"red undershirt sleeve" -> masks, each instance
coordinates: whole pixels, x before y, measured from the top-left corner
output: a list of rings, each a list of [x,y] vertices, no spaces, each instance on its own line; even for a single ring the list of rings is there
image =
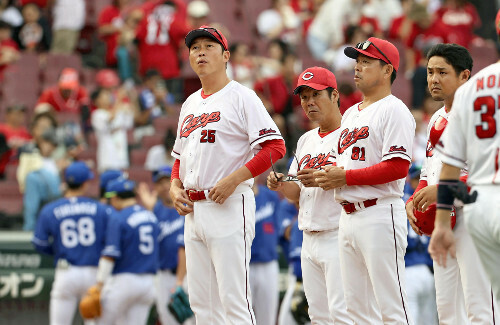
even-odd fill
[[[175,179],[180,179],[179,175],[180,161],[181,160],[176,159],[172,168],[171,177],[171,181]]]
[[[413,201],[414,195],[423,188],[427,186],[428,186],[428,184],[426,180],[420,180],[418,185],[411,197],[408,199],[406,203]]]
[[[410,163],[409,161],[401,158],[393,158],[369,167],[359,169],[347,170],[346,173],[346,182],[348,186],[357,185],[374,185],[383,184],[403,178],[408,174]]]
[[[279,159],[283,158],[286,152],[286,149],[284,141],[280,139],[274,139],[272,140],[268,140],[262,143],[261,144],[262,149],[249,161],[244,165],[249,169],[253,176],[255,177],[261,174],[271,167],[271,158],[273,163],[277,162]]]

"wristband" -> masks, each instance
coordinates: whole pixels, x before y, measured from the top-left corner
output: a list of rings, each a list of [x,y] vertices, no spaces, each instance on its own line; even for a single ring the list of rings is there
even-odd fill
[[[106,258],[100,258],[96,278],[98,283],[105,283],[108,278],[111,274],[114,267],[114,261]]]
[[[437,202],[436,209],[452,210],[453,206],[454,198],[453,191],[452,193],[451,187],[456,188],[458,184],[458,180],[440,180],[438,185],[437,198]]]

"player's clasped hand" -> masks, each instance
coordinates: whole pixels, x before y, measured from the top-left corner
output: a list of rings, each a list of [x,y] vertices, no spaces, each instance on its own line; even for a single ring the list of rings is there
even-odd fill
[[[413,201],[411,201],[406,204],[406,211],[407,217],[412,228],[419,236],[422,236],[423,234],[418,226],[416,225],[417,219],[414,214],[414,205]]]
[[[448,252],[450,253],[451,257],[456,258],[456,248],[454,235],[452,229],[447,225],[436,225],[431,237],[428,250],[433,260],[437,262],[441,266],[446,267],[446,263]]]
[[[175,208],[180,215],[186,215],[192,212],[193,210],[193,203],[189,198],[185,190],[172,183],[172,185],[170,191],[170,195],[173,202]]]
[[[319,187],[320,187],[324,190],[330,190],[336,188],[342,187],[342,186],[346,185],[346,173],[343,167],[331,166],[327,166],[322,170],[314,172],[315,180]]]
[[[413,204],[415,209],[422,212],[426,211],[429,206],[437,201],[437,185],[430,185],[425,187],[420,190],[414,195]]]
[[[284,177],[284,174],[280,173],[275,173],[272,171],[271,171],[267,178],[267,187],[272,190],[275,191],[279,191],[283,184],[283,183],[279,181]]]
[[[302,169],[304,170],[299,170],[297,173],[297,177],[300,182],[306,187],[318,187],[314,174],[316,170],[314,169]]]
[[[233,193],[237,186],[238,186],[239,182],[235,182],[230,176],[227,176],[218,181],[214,187],[210,191],[208,195],[211,200],[219,204],[223,204],[229,196]]]

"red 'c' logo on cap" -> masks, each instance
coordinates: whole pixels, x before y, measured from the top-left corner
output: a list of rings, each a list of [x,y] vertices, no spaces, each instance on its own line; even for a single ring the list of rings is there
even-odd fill
[[[302,77],[302,79],[307,81],[308,80],[312,79],[314,75],[312,72],[305,72]]]

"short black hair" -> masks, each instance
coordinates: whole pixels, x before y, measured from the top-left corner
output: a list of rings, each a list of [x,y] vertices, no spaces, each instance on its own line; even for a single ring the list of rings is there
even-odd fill
[[[117,197],[121,199],[125,199],[134,198],[136,197],[136,195],[135,191],[127,191],[123,192],[120,192],[116,194]]]
[[[393,71],[391,75],[391,85],[393,84],[397,76],[397,73],[395,68],[393,66]],[[384,61],[380,59],[379,60],[379,61],[382,67],[383,66],[389,64]]]
[[[473,60],[471,56],[469,51],[464,47],[456,44],[447,44],[441,43],[437,44],[430,49],[427,55],[427,60],[434,56],[438,56],[444,58],[447,63],[451,65],[454,69],[458,76],[463,70],[468,70],[472,73],[473,64]]]
[[[330,99],[331,97],[332,99],[332,96],[334,89],[333,87],[329,87],[327,88],[326,89],[327,93]],[[340,106],[340,94],[339,92],[339,97],[337,103],[339,108]]]
[[[82,187],[84,183],[79,184],[67,183],[66,183],[69,189],[73,190],[77,190],[81,188]]]
[[[11,30],[12,28],[12,26],[8,23],[2,20],[0,20],[0,29],[7,29]]]

